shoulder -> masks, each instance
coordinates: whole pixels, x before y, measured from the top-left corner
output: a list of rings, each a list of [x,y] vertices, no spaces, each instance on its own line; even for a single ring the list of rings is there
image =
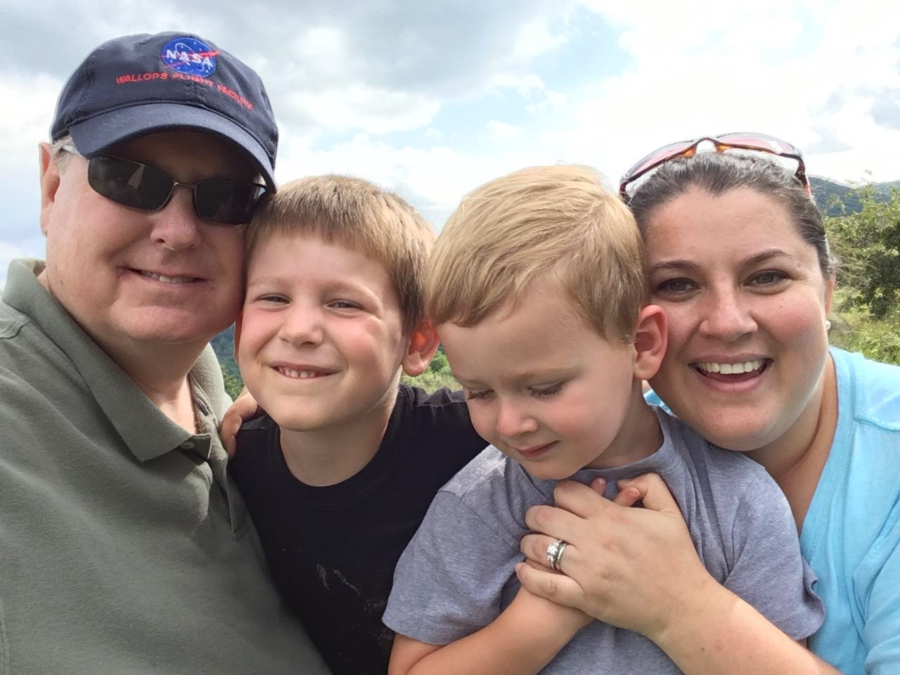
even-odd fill
[[[759,477],[768,476],[764,468],[741,452],[722,449],[704,439],[682,420],[658,408],[657,413],[665,436],[671,443],[676,453],[680,455],[690,467],[699,473],[707,473],[711,482],[727,476]]]
[[[433,456],[434,461],[444,464],[449,462],[455,472],[487,446],[487,442],[478,435],[471,423],[463,392],[442,388],[430,394],[417,387],[401,384],[395,406],[395,416],[401,429],[401,436],[409,443],[416,446],[419,452]]]
[[[421,388],[405,384],[401,384],[398,392],[397,405],[402,406],[410,413],[417,417],[439,423],[447,423],[451,424],[460,420],[468,420],[468,413],[463,391],[452,391],[446,388],[442,388],[430,394]]]
[[[446,497],[451,497],[463,508],[479,514],[483,519],[495,521],[505,531],[517,537],[525,527],[524,514],[529,506],[547,501],[528,475],[517,463],[505,456],[493,446],[489,446],[458,472],[438,493]]]
[[[242,424],[237,437],[238,447],[251,446],[257,445],[264,441],[268,441],[278,426],[269,415],[264,413],[260,416],[247,421]]]
[[[30,323],[31,319],[19,311],[14,309],[4,302],[0,301],[0,341],[6,341],[17,338],[20,334],[24,326]]]
[[[900,367],[870,360],[858,353],[851,353],[832,347],[831,354],[835,364],[840,402],[849,404],[854,419],[860,423],[872,425],[887,432],[900,433]]]
[[[493,446],[488,446],[453,477],[440,491],[454,494],[463,502],[475,499],[481,494],[504,485],[508,482],[510,474],[514,472],[515,467],[511,464],[509,459]]]
[[[217,419],[221,420],[228,408],[232,402],[225,389],[224,378],[222,374],[221,367],[211,345],[207,344],[191,371],[191,374],[196,385],[207,398]]]

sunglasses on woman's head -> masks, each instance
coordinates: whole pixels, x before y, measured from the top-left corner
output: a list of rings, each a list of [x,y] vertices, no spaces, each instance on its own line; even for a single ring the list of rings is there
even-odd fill
[[[259,200],[269,191],[264,185],[225,179],[204,180],[194,184],[177,181],[163,171],[138,162],[121,158],[102,155],[88,158],[88,183],[95,192],[108,199],[122,205],[142,210],[155,211],[164,208],[170,200],[176,186],[191,187],[195,212],[202,219],[223,225],[241,225],[249,223]],[[62,150],[80,156],[76,148],[63,145]]]
[[[711,143],[716,152],[725,152],[729,150],[745,150],[762,152],[795,160],[798,164],[795,176],[811,198],[812,194],[803,159],[800,150],[791,144],[771,136],[753,132],[739,132],[678,142],[661,147],[640,160],[620,180],[620,196],[626,202],[630,201],[631,195],[627,188],[643,176],[665,163],[674,159],[691,157],[697,154],[699,146],[705,142]]]

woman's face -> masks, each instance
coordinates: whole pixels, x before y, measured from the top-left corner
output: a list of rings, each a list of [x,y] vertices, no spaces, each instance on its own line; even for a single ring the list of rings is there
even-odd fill
[[[664,307],[668,318],[668,350],[662,367],[650,383],[674,412],[708,440],[727,449],[747,451],[763,448],[780,438],[802,417],[816,419],[827,355],[826,319],[834,285],[820,270],[816,249],[802,238],[787,209],[779,202],[748,188],[735,189],[716,197],[694,188],[651,213],[645,234],[652,302]]]

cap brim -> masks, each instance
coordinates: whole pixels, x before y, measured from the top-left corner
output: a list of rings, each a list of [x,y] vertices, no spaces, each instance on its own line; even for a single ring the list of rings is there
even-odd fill
[[[266,151],[256,139],[241,127],[212,111],[182,104],[154,103],[117,109],[91,118],[71,126],[68,130],[79,153],[86,157],[100,154],[115,144],[152,133],[184,129],[213,134],[233,143],[246,152],[256,165],[270,190],[275,192],[274,169]]]

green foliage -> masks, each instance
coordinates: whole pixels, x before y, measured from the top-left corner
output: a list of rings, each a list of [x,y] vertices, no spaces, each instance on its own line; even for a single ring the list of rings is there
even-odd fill
[[[833,249],[839,260],[838,285],[834,304],[836,311],[835,326],[830,336],[831,343],[852,351],[858,351],[875,360],[900,364],[900,191],[897,187],[881,188],[866,186],[847,194],[860,209],[852,214],[839,203],[831,204],[842,214],[825,220]]]
[[[839,282],[845,292],[843,309],[866,310],[874,319],[884,319],[900,305],[900,190],[891,187],[886,201],[870,186],[866,186],[855,193],[862,208],[858,213],[828,219],[828,226],[835,251],[841,262]]]
[[[896,310],[881,319],[875,319],[865,311],[860,311],[844,314],[834,323],[834,327],[830,334],[830,343],[847,350],[861,352],[869,358],[886,363],[900,364],[900,310]]]
[[[229,372],[224,365],[220,363],[225,384],[226,391],[233,400],[235,400],[243,389],[243,382],[239,375],[236,376]]]
[[[424,389],[429,392],[432,392],[443,387],[451,389],[460,389],[460,386],[453,376],[446,356],[441,346],[436,353],[427,370],[419,376],[414,379],[404,375],[402,380],[407,383]]]

